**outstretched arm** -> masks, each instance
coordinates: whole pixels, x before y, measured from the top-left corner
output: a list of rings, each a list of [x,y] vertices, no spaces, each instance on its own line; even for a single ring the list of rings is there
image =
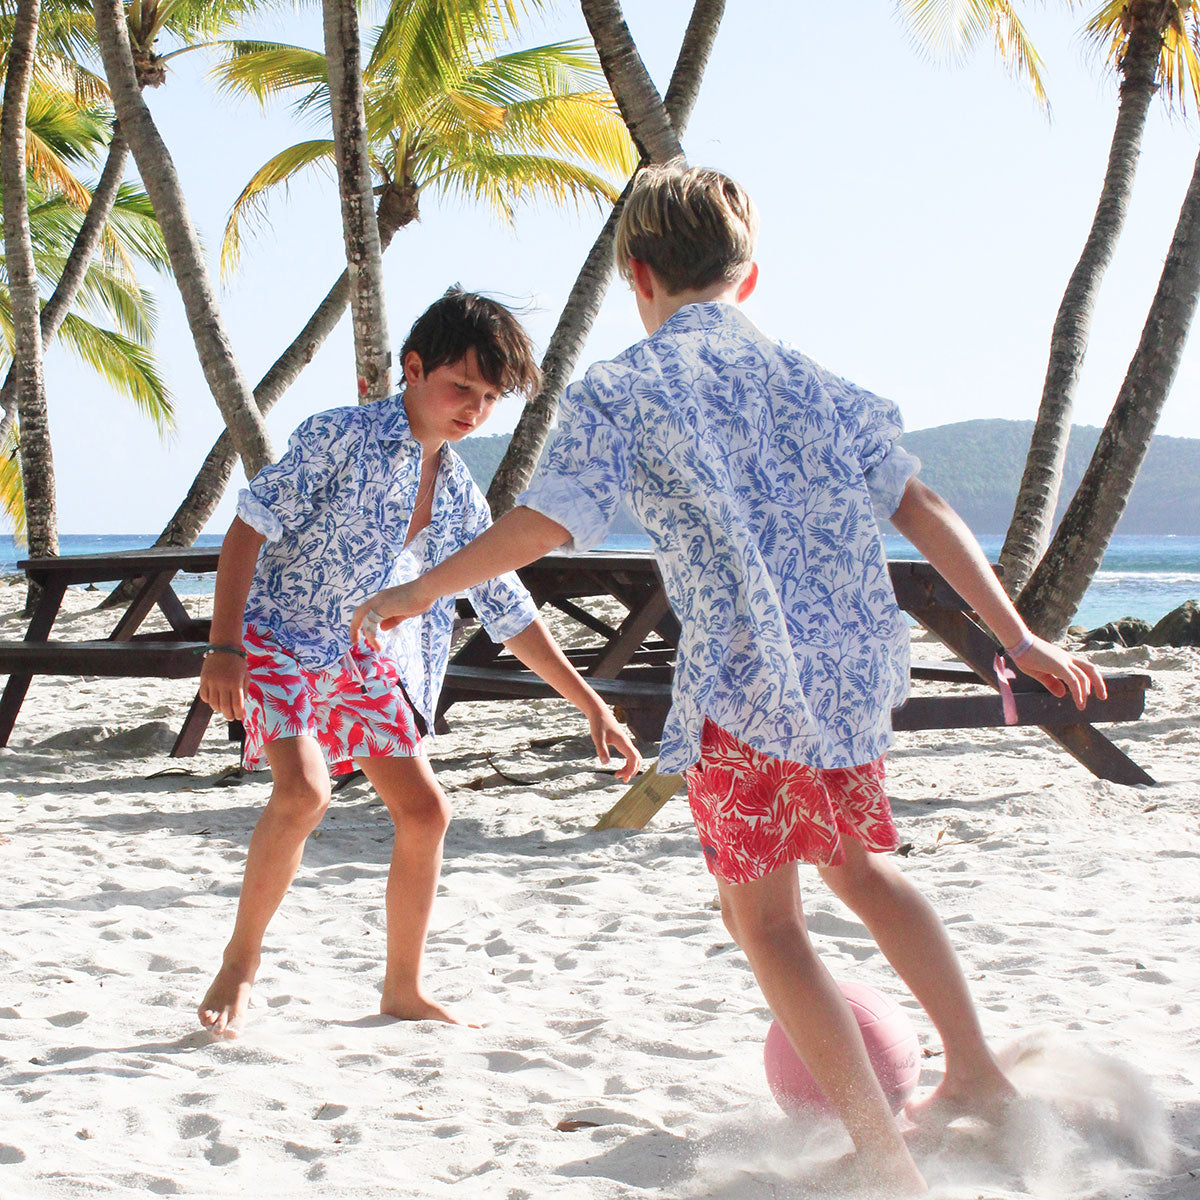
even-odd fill
[[[891,522],[937,570],[994,633],[1019,668],[1045,686],[1053,694],[1060,697],[1069,691],[1077,707],[1082,709],[1093,691],[1101,700],[1107,695],[1103,679],[1094,664],[1032,634],[1000,585],[976,539],[958,514],[936,493],[915,478],[909,482]],[[1021,649],[1028,638],[1029,647]]]
[[[378,650],[377,632],[392,628],[402,620],[426,612],[442,595],[455,595],[484,581],[529,564],[568,541],[571,535],[562,525],[529,508],[517,507],[506,514],[477,538],[428,572],[409,583],[377,592],[357,607],[351,619],[350,634],[352,642],[362,637]]]

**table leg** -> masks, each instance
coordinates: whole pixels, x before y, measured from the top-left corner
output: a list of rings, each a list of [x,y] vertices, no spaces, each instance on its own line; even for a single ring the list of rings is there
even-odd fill
[[[1086,720],[1039,728],[1097,777],[1124,784],[1154,784],[1154,779]],[[910,609],[912,616],[959,656],[990,686],[997,686],[990,666],[996,650],[990,637],[963,612],[936,605]],[[1043,690],[1037,682],[1017,671],[1017,677],[1012,683],[1014,691]]]
[[[60,609],[68,585],[59,575],[33,580],[41,586],[41,596],[26,632],[24,641],[46,641]],[[12,674],[9,678],[0,701],[0,748],[7,745],[32,678],[32,674]]]
[[[176,568],[148,575],[137,593],[109,637],[113,641],[125,641],[130,639],[140,626],[154,606],[159,603],[177,572]]]
[[[196,694],[170,753],[171,757],[190,757],[196,753],[213,714],[213,709]]]

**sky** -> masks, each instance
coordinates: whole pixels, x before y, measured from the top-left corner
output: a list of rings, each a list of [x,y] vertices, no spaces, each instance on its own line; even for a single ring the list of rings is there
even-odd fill
[[[832,370],[897,401],[911,430],[976,418],[1032,419],[1036,415],[1054,316],[1093,217],[1116,113],[1117,81],[1077,36],[1082,18],[1030,5],[1026,23],[1045,64],[1052,110],[1049,120],[986,46],[961,65],[936,64],[915,47],[889,0],[866,0],[855,5],[729,3],[683,145],[691,163],[718,167],[744,183],[760,208],[759,287],[745,308],[760,329],[791,342]],[[145,274],[159,304],[157,354],[177,406],[176,429],[164,440],[132,406],[56,347],[47,355],[46,376],[62,533],[158,533],[176,508],[221,427],[172,280]],[[389,332],[396,348],[418,314],[451,283],[492,294],[518,308],[540,351],[546,345],[574,277],[606,215],[594,207],[559,211],[546,202],[523,208],[511,227],[484,211],[430,195],[423,199],[421,221],[398,234],[384,259]],[[222,312],[243,372],[253,385],[296,334],[345,265],[336,187],[329,177],[313,177],[275,199],[237,274],[219,288]],[[1103,286],[1075,410],[1078,423],[1103,424],[1136,347],[1195,161],[1197,125],[1153,104],[1127,226]],[[280,107],[269,112],[215,93],[201,52],[178,57],[166,86],[144,93],[176,164],[213,271],[229,208],[255,169],[280,148],[315,134]],[[356,401],[349,315],[267,419],[277,454],[307,414]],[[666,89],[692,0],[625,1],[626,19],[659,91]],[[610,291],[579,365],[614,355],[643,335],[631,295],[618,279]],[[1162,434],[1200,438],[1200,339],[1193,338],[1158,428]],[[319,19],[310,9],[257,29],[264,36],[320,47]],[[567,2],[557,18],[528,24],[525,45],[587,34],[581,15]],[[519,413],[516,400],[499,405],[484,433],[510,431]],[[240,472],[206,532],[222,533],[232,519]]]

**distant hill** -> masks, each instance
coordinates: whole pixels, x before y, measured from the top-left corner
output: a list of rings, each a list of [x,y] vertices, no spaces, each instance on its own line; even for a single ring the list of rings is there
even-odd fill
[[[1004,534],[1010,520],[1034,422],[995,419],[960,422],[907,433],[902,444],[922,461],[921,478],[948,500],[977,535]],[[1122,534],[1200,534],[1200,440],[1159,436],[1155,437],[1117,531]],[[1061,516],[1090,459],[1101,431],[1094,426],[1075,426],[1070,439],[1057,517]],[[485,492],[509,442],[508,434],[469,438],[456,446]],[[636,528],[629,517],[613,532],[628,532]]]

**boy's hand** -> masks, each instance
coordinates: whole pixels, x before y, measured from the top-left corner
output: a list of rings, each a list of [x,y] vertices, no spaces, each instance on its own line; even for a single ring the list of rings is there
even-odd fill
[[[362,639],[374,650],[381,650],[378,633],[393,628],[403,620],[422,614],[431,607],[436,597],[430,598],[419,595],[416,585],[417,581],[382,590],[366,600],[355,609],[350,622],[350,635],[352,643]]]
[[[207,654],[202,665],[198,697],[227,720],[241,720],[244,715],[244,697],[248,673],[246,660],[236,654],[217,652]]]
[[[600,761],[607,766],[610,761],[609,747],[615,749],[625,760],[624,765],[615,772],[617,777],[628,784],[640,770],[642,765],[641,756],[624,728],[620,725],[607,705],[602,704],[599,709],[588,714],[589,730]]]
[[[1092,663],[1040,638],[1034,637],[1030,647],[1018,656],[1010,655],[1019,669],[1039,682],[1058,698],[1069,692],[1077,708],[1083,710],[1091,693],[1102,699],[1108,696],[1102,674]]]

